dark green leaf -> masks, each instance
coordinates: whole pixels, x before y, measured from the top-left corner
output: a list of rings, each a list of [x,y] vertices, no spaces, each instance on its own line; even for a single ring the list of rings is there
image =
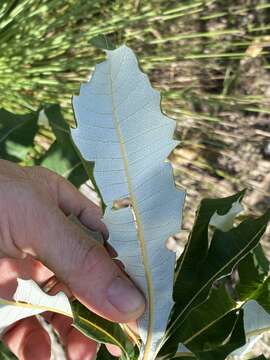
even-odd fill
[[[43,157],[39,160],[39,164],[65,177],[77,187],[84,183],[92,174],[92,166],[81,158],[75,146],[72,141],[70,134],[70,128],[64,119],[61,113],[59,105],[53,105],[45,109],[45,113],[48,117],[49,123],[57,139]]]
[[[226,214],[233,204],[244,196],[244,191],[233,196],[223,199],[212,200],[208,199],[203,200],[199,209],[195,224],[184,252],[177,264],[174,297],[176,303],[174,307],[160,355],[172,356],[175,352],[181,336],[181,327],[184,320],[192,309],[206,300],[210,290],[214,281],[226,275],[230,274],[235,265],[251,251],[258,243],[260,238],[265,230],[270,217],[270,211],[258,219],[248,219],[244,221],[239,225],[226,232],[216,229],[211,240],[208,239],[208,226],[212,216],[216,211],[219,215]]]
[[[13,114],[3,109],[0,109],[0,158],[12,161],[18,162],[26,160],[26,158],[29,152],[33,147],[33,141],[38,129],[37,121],[38,119],[38,113],[35,112],[24,115],[19,115]]]
[[[1,340],[0,342],[0,360],[14,360],[18,359],[4,344]]]
[[[212,290],[208,299],[200,305],[192,310],[183,322],[181,328],[181,333],[179,336],[181,344],[182,343],[186,346],[193,352],[203,351],[209,348],[211,349],[217,346],[227,338],[231,332],[238,312],[237,305],[229,296],[224,286],[221,286],[220,288]],[[221,324],[222,322],[222,326],[218,326]]]
[[[226,339],[224,339],[224,342],[218,346],[213,348],[209,347],[209,349],[205,351],[199,352],[194,352],[199,360],[223,360],[234,350],[240,347],[245,344],[245,333],[243,325],[243,312],[241,309],[238,314],[233,312],[229,314],[212,328],[213,332],[215,331],[215,327],[217,332],[221,331],[223,326],[226,328],[229,324],[227,322],[231,316],[231,320],[234,320],[232,331]],[[210,335],[211,337],[215,334],[213,333]]]
[[[210,243],[208,234],[209,230],[209,223],[213,215],[217,213],[220,215],[225,215],[230,209],[235,202],[242,199],[245,191],[242,191],[232,196],[220,199],[203,199],[198,209],[194,225],[186,247],[183,254],[178,261],[176,271],[174,291],[174,299],[178,304],[178,309],[181,303],[183,307],[189,302],[191,296],[194,292],[194,279],[197,283],[198,274],[200,274],[201,270],[205,265],[209,250],[209,245]]]
[[[134,351],[132,343],[129,340],[127,336],[123,331],[119,324],[113,323],[107,320],[106,320],[90,311],[80,303],[76,300],[72,305],[73,312],[74,316],[74,322],[73,326],[80,331],[85,335],[95,340],[100,343],[109,343],[118,346],[122,351],[122,355],[121,359],[126,360],[132,360],[134,356]]]
[[[97,48],[104,50],[113,50],[116,48],[112,41],[105,35],[103,34],[99,35],[96,35],[98,36],[92,38],[90,41],[91,44]]]
[[[224,286],[221,286],[220,288],[212,290],[208,299],[204,303],[193,309],[183,322],[180,330],[180,334],[179,338],[182,343],[200,359],[216,359],[223,360],[229,353],[245,344],[245,337],[241,311],[239,311],[237,304],[229,296]]]

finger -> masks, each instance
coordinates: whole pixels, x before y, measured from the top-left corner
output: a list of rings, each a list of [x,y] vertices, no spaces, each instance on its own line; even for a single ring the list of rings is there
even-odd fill
[[[44,264],[55,273],[57,277],[69,287],[74,295],[84,304],[93,311],[102,316],[116,322],[127,322],[136,319],[143,313],[145,305],[143,296],[116,264],[112,260],[104,247],[87,235],[80,227],[69,220],[52,200],[43,194],[38,193],[33,204],[34,209],[30,216],[24,216],[23,220],[24,224],[24,228],[32,230],[25,236],[18,236],[17,246],[26,253],[36,256]]]
[[[106,249],[112,258],[116,258],[118,255],[114,248],[107,242],[105,242],[104,245],[106,248]]]
[[[16,289],[18,285],[17,281],[17,277],[25,279],[31,278],[35,280],[38,284],[42,284],[45,282],[53,275],[51,271],[45,267],[38,261],[34,260],[32,257],[28,256],[24,260],[18,259],[4,258],[0,259],[0,275],[1,273],[0,282],[0,297],[4,298],[8,300],[12,300]]]
[[[71,223],[60,212],[54,214],[53,219],[48,220],[51,225],[44,235],[46,238],[37,241],[35,250],[36,254],[40,256],[42,261],[71,289],[73,294],[78,298],[93,311],[112,320],[119,322],[126,322],[136,318],[141,315],[144,309],[144,302],[143,297],[121,270],[112,260],[104,248],[94,240],[89,237],[77,226]],[[51,240],[46,243],[47,238]]]
[[[74,328],[71,328],[70,332],[68,334],[66,348],[66,352],[68,359],[69,360],[83,360],[81,359],[90,360],[94,360],[96,357],[97,347],[97,343],[90,339],[86,337]]]
[[[48,333],[44,330],[39,322],[36,318],[32,317],[18,322],[18,323],[4,334],[3,338],[4,342],[17,357],[21,360],[50,360],[51,354],[51,348],[50,339]]]
[[[80,359],[90,360],[95,359],[97,348],[96,342],[88,338],[71,326],[72,321],[66,317],[56,314],[48,314],[47,319],[51,324],[55,330],[58,334],[66,352],[67,356],[69,360],[82,360]]]
[[[68,360],[79,360],[83,359],[87,360],[91,360],[96,358],[97,346],[96,342],[88,338],[72,327],[72,321],[71,319],[61,315],[49,312],[47,312],[42,315],[53,327],[58,334],[61,342],[63,344]],[[59,291],[63,291],[70,297],[70,293],[69,289],[65,287],[62,283],[57,283],[49,289],[49,295],[56,295]],[[52,282],[52,286],[54,283],[53,278],[51,278]],[[50,280],[46,285],[50,286]]]

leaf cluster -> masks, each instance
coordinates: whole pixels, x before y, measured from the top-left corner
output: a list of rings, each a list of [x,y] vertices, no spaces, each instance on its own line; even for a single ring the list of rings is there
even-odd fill
[[[258,218],[247,218],[242,222],[226,231],[213,226],[211,220],[215,214],[226,220],[234,203],[241,201],[244,195],[244,191],[222,199],[203,199],[199,207],[194,225],[185,248],[176,265],[173,297],[175,302],[165,335],[160,345],[157,359],[200,359],[204,360],[225,359],[238,349],[238,355],[246,352],[244,345],[270,328],[270,295],[269,264],[259,243],[260,239],[266,228],[270,215],[270,210]],[[71,140],[69,127],[65,121],[58,106],[51,106],[44,109],[47,125],[40,121],[40,113],[36,112],[26,115],[15,115],[2,109],[0,113],[0,145],[1,157],[21,163],[37,163],[56,171],[78,186],[85,182],[92,174],[92,165],[83,160]],[[76,301],[73,305],[74,319],[74,326],[85,334],[101,343],[112,343],[122,348],[122,359],[137,359],[138,349],[120,326],[109,322],[90,312]],[[48,150],[36,159],[31,155],[36,151],[35,139],[38,134],[50,125],[55,136]],[[111,358],[105,347],[101,345],[97,359]],[[236,286],[231,287],[229,279],[236,273],[239,279]],[[4,349],[2,358],[8,358]]]

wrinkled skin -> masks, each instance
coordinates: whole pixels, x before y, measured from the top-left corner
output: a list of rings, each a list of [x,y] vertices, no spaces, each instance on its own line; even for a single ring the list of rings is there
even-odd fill
[[[23,168],[4,160],[0,160],[0,297],[11,299],[17,285],[16,278],[31,279],[35,280],[40,286],[44,286],[55,275],[59,282],[49,290],[52,295],[62,289],[70,296],[75,296],[90,309],[103,317],[116,322],[127,322],[134,321],[143,313],[145,305],[143,297],[108,253],[105,248],[87,235],[80,227],[69,220],[68,215],[72,214],[78,217],[81,223],[92,230],[101,232],[105,239],[108,235],[107,230],[101,220],[101,212],[99,208],[83,196],[68,182],[54,173],[40,167]],[[51,352],[50,339],[47,333],[43,328],[37,318],[32,317],[17,322],[4,333],[3,339],[7,346],[22,360],[49,360]],[[97,346],[95,342],[88,339],[71,326],[71,320],[60,315],[47,313],[43,316],[50,322],[59,335],[67,354],[69,360],[90,360],[95,358]],[[110,352],[116,356],[120,355],[119,350],[113,346],[107,345]]]

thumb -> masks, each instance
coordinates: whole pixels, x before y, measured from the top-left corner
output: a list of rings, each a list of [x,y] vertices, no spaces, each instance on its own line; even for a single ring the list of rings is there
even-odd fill
[[[74,210],[85,225],[91,224],[91,216],[93,212],[92,218],[96,216],[89,201],[62,179],[57,178],[58,186],[51,186],[55,181],[50,178],[50,188],[44,186],[44,179],[49,174],[44,172],[43,176],[35,177],[35,186],[41,181],[40,191],[35,191],[35,198],[32,202],[28,200],[27,207],[31,207],[21,215],[26,235],[18,234],[17,246],[25,253],[35,256],[45,265],[54,272],[57,277],[70,288],[75,297],[91,310],[100,315],[113,321],[124,323],[136,319],[144,312],[145,304],[143,296],[130,280],[113,261],[103,246],[92,238],[79,226],[70,220],[66,215]]]
[[[70,222],[66,217],[60,213],[51,220],[50,233],[45,236],[49,236],[50,241],[44,241],[41,238],[38,242],[36,251],[40,258],[56,275],[60,279],[68,286],[76,297],[89,308],[96,313],[111,320],[124,323],[137,318],[144,312],[144,301],[143,297],[139,291],[112,260],[103,246],[93,239],[87,236],[83,230],[78,226]]]

